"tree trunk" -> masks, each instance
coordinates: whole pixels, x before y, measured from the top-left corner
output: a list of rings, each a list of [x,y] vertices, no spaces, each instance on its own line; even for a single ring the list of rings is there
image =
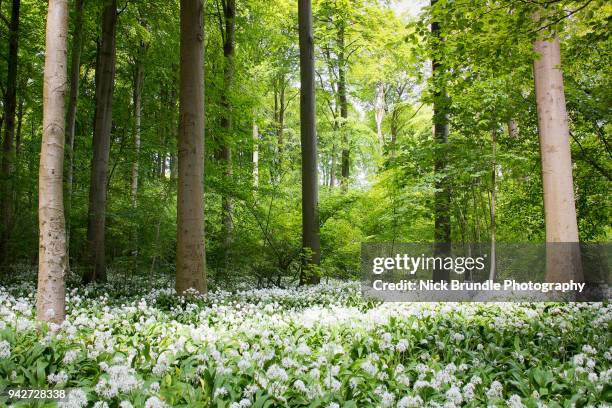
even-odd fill
[[[90,263],[83,277],[85,283],[106,280],[105,247],[105,227],[107,192],[107,179],[112,121],[112,109],[116,55],[117,4],[116,0],[110,0],[103,10],[102,39],[99,50],[99,61],[96,71],[96,103],[93,142],[92,148],[93,152],[89,199],[88,228],[87,238]]]
[[[396,158],[396,150],[397,141],[399,130],[399,119],[400,113],[399,108],[396,104],[393,108],[391,119],[391,150],[390,154],[391,158]]]
[[[275,114],[276,122],[277,144],[278,152],[277,175],[279,178],[279,182],[284,169],[285,160],[284,159],[284,124],[286,107],[285,106],[285,79],[284,74],[280,74],[278,80],[278,92],[275,96]]]
[[[510,138],[517,138],[518,136],[519,131],[517,122],[514,119],[510,118],[507,124],[508,132],[508,134]]]
[[[13,226],[14,195],[13,186],[14,157],[15,153],[14,149],[16,104],[17,76],[20,12],[20,0],[13,0],[8,33],[8,67],[6,88],[4,102],[4,117],[5,129],[2,152],[2,161],[0,177],[0,220],[1,224],[0,235],[0,264],[7,263],[9,258],[8,246]]]
[[[131,181],[131,193],[132,207],[137,208],[138,177],[139,179],[139,159],[141,140],[141,125],[142,103],[142,91],[144,83],[144,64],[142,60],[145,49],[145,45],[141,44],[140,49],[140,53],[137,58],[133,81],[133,116],[134,114],[133,136],[134,160],[132,164]]]
[[[221,163],[224,168],[224,177],[227,182],[233,177],[231,141],[233,123],[232,122],[232,108],[230,98],[233,86],[235,65],[234,59],[235,55],[235,27],[236,7],[235,0],[223,0],[223,10],[225,23],[223,52],[224,54],[224,89],[221,95],[221,127],[223,131],[222,145],[219,157]],[[224,265],[223,269],[226,274],[230,266],[230,251],[233,238],[233,204],[231,199],[225,192],[222,196],[222,248]]]
[[[572,163],[569,139],[569,129],[566,108],[560,56],[560,46],[558,36],[550,40],[536,40],[534,44],[534,52],[540,56],[534,62],[534,74],[541,155],[547,250],[547,259],[546,280],[554,282],[567,281],[571,279],[581,280],[580,255],[578,244],[579,238],[573,187]]]
[[[450,253],[451,230],[450,217],[450,188],[447,173],[447,155],[446,151],[448,142],[449,130],[447,108],[447,96],[442,81],[443,68],[438,58],[434,57],[432,61],[432,75],[435,86],[433,110],[435,152],[434,163],[434,172],[436,176],[434,199],[434,237],[435,247],[434,256],[445,257]],[[434,272],[433,280],[447,280],[449,276],[449,271],[443,268]],[[440,35],[440,26],[438,22],[433,22],[431,28],[432,34],[438,43],[443,41]],[[431,0],[431,6],[434,6],[437,0]]]
[[[303,248],[306,253],[300,278],[300,283],[318,283],[320,279],[316,266],[320,265],[320,245],[318,199],[317,139],[316,130],[314,64],[314,45],[312,19],[312,5],[311,0],[298,0],[299,39],[300,59],[300,119],[302,166],[302,220]]]
[[[496,173],[497,169],[496,156],[497,140],[496,130],[493,130],[492,135],[492,163],[491,178],[490,201],[490,214],[491,226],[490,224],[491,234],[490,268],[489,279],[494,281],[496,274]]]
[[[141,140],[141,125],[142,103],[142,93],[144,82],[144,64],[143,60],[146,49],[146,45],[141,42],[139,53],[136,59],[136,65],[133,80],[133,113],[134,117],[133,132],[133,138],[134,158],[132,163],[131,176],[131,203],[134,212],[137,208],[138,183],[139,175],[139,160]],[[138,226],[135,224],[132,234],[132,254],[136,259],[138,255]]]
[[[341,24],[338,33],[338,96],[340,108],[340,114],[341,120],[340,127],[342,135],[341,172],[343,188],[347,189],[348,187],[350,174],[350,147],[348,133],[345,128],[348,115],[348,104],[346,87],[345,46],[345,31],[344,24]]]
[[[259,141],[258,143],[259,136],[259,132],[257,124],[254,119],[253,122],[252,130],[253,146],[252,154],[253,172],[253,185],[256,190],[259,185]]]
[[[330,177],[330,188],[334,188],[337,184],[336,177],[337,158],[336,157],[337,155],[336,148],[337,150],[336,143],[333,143],[332,146],[331,156]]]
[[[384,95],[384,86],[382,83],[378,83],[376,91],[375,112],[375,117],[377,128],[377,134],[379,143],[381,148],[384,146],[384,139],[382,129],[382,125],[384,117],[385,110]]]
[[[65,135],[65,112],[64,99],[67,80],[67,44],[68,0],[49,0],[46,33],[46,43],[43,96],[43,137],[41,149],[39,175],[39,262],[37,304],[37,320],[60,324],[65,319],[65,286],[64,281],[67,264],[67,252],[62,183]]]
[[[178,141],[178,184],[177,229],[176,290],[179,295],[191,288],[201,293],[206,293],[206,268],[205,259],[203,191],[204,183],[204,37],[203,4],[202,0],[180,0],[180,125]]]
[[[83,38],[83,14],[84,0],[75,0],[75,10],[74,29],[72,41],[71,71],[70,76],[70,90],[68,104],[66,124],[65,149],[66,153],[65,196],[66,238],[69,251],[71,224],[70,219],[72,206],[73,184],[74,148],[75,128],[79,89],[81,57]]]
[[[20,152],[21,151],[22,131],[24,108],[24,100],[25,99],[21,98],[18,105],[17,116],[17,125],[15,137],[15,155],[16,173],[19,169],[18,165]]]

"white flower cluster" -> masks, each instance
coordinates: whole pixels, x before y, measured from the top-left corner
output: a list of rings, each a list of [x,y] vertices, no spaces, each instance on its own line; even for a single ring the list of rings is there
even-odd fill
[[[193,294],[179,299],[171,289],[159,289],[130,299],[113,297],[110,285],[69,291],[67,297],[68,315],[60,330],[39,340],[61,356],[53,373],[46,373],[48,382],[71,388],[85,371],[80,366],[100,367],[103,375],[92,380],[92,389],[73,389],[61,406],[70,408],[118,406],[124,408],[139,406],[158,408],[173,405],[165,397],[174,389],[185,390],[175,396],[176,400],[210,389],[205,398],[233,408],[250,408],[258,398],[267,398],[280,406],[291,406],[294,401],[326,401],[322,406],[337,407],[346,405],[345,395],[351,395],[356,406],[395,407],[451,407],[483,405],[516,407],[545,405],[549,396],[513,394],[517,378],[506,375],[508,364],[519,365],[526,373],[534,362],[541,362],[556,382],[564,382],[568,389],[587,389],[592,406],[602,406],[601,391],[612,377],[612,344],[606,330],[612,311],[610,304],[569,304],[551,307],[544,304],[369,303],[360,301],[359,284],[335,282],[306,288],[245,290],[234,293],[218,291],[204,297]],[[0,359],[12,359],[14,354],[28,353],[25,339],[35,336],[34,296],[17,295],[0,288],[0,326],[18,335],[0,339]],[[525,377],[523,386],[532,393],[530,378]],[[520,347],[508,346],[508,339],[517,339]],[[22,286],[11,291],[28,293]],[[579,342],[573,333],[581,331]],[[182,400],[181,405],[195,404]],[[0,374],[11,377],[11,371]]]

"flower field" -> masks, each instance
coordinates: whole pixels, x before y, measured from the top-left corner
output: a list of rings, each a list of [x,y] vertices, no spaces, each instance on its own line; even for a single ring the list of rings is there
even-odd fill
[[[234,292],[212,292],[206,297],[177,298],[169,288],[129,296],[112,289],[112,285],[73,289],[67,295],[68,318],[57,333],[47,329],[37,330],[34,318],[34,289],[29,283],[0,288],[0,405],[8,405],[7,390],[11,388],[44,388],[69,389],[68,398],[58,404],[67,407],[254,407],[472,407],[609,407],[612,400],[612,341],[611,336],[612,306],[605,304],[412,304],[393,303],[379,304],[362,299],[358,284],[336,282],[307,288],[246,290]],[[17,407],[35,403],[12,403]]]

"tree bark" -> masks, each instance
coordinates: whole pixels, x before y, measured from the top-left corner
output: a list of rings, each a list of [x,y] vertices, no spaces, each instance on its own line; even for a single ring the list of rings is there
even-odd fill
[[[96,104],[93,141],[93,152],[89,198],[88,229],[88,256],[90,260],[89,265],[83,277],[85,283],[106,280],[105,247],[105,227],[107,192],[108,164],[110,149],[110,142],[112,123],[112,107],[114,86],[116,51],[117,0],[109,0],[103,11],[102,34],[102,39],[99,50],[99,61],[96,71]]]
[[[17,75],[20,16],[20,0],[13,0],[9,25],[8,42],[8,64],[6,89],[4,97],[4,122],[5,128],[2,152],[2,161],[0,177],[0,220],[1,224],[0,235],[0,264],[7,264],[9,257],[8,246],[13,226],[14,198],[14,182],[13,178],[15,153],[14,147],[16,108]]]
[[[318,199],[317,137],[316,133],[314,44],[312,20],[312,5],[311,0],[298,0],[299,39],[300,59],[300,118],[302,169],[302,224],[303,242],[302,246],[305,252],[305,256],[300,280],[302,284],[306,283],[315,284],[319,282],[320,278],[316,267],[320,264],[320,245]]]
[[[253,172],[253,185],[256,190],[259,185],[259,131],[257,123],[253,120],[252,130],[253,146],[252,154]]]
[[[391,145],[391,149],[390,154],[391,158],[395,158],[397,149],[397,141],[399,130],[400,108],[396,105],[395,105],[392,112],[391,117],[391,142],[390,140]]]
[[[177,229],[176,290],[179,295],[191,288],[201,293],[206,292],[206,268],[205,259],[203,191],[204,183],[204,35],[203,4],[202,0],[180,0],[180,125],[178,143],[178,184]]]
[[[433,110],[435,152],[434,157],[434,172],[436,176],[434,199],[434,239],[435,245],[434,256],[443,257],[450,253],[451,230],[450,217],[450,188],[447,173],[447,155],[446,151],[448,142],[449,130],[447,108],[448,98],[444,89],[442,76],[444,70],[438,57],[434,55],[432,59],[432,74],[435,86]],[[432,35],[439,45],[443,40],[440,34],[440,22],[434,21],[431,27]],[[437,281],[449,279],[449,271],[444,269],[434,271],[433,279]],[[434,6],[437,0],[431,0],[431,6]]]
[[[65,287],[64,280],[67,264],[67,251],[63,199],[63,169],[65,134],[65,111],[64,101],[67,79],[67,44],[68,0],[49,0],[47,20],[43,99],[43,137],[41,149],[39,175],[39,262],[37,304],[37,320],[60,324],[65,318]]]
[[[377,134],[379,143],[381,148],[384,146],[384,138],[382,129],[382,125],[384,117],[385,110],[384,95],[384,86],[382,83],[378,83],[376,90],[375,113],[375,117],[377,128]]]
[[[337,156],[336,152],[337,146],[336,148],[336,143],[333,143],[332,146],[331,156],[330,177],[330,188],[334,188],[337,184],[336,177],[337,158],[335,157]]]
[[[559,38],[555,36],[552,40],[536,40],[534,44],[534,52],[540,56],[534,62],[534,72],[542,171],[547,250],[546,280],[554,282],[567,281],[571,279],[582,280],[582,272],[580,266],[580,251],[578,245],[579,237],[573,187],[572,162],[569,138],[569,131],[561,66]]]
[[[136,58],[135,65],[136,63],[133,79],[133,113],[134,117],[133,132],[133,139],[134,157],[131,172],[131,204],[134,211],[137,209],[138,197],[139,161],[141,138],[142,93],[144,82],[144,63],[143,59],[146,51],[146,45],[141,42],[138,56]],[[136,224],[131,234],[133,243],[132,254],[134,257],[138,257],[138,229]]]
[[[132,164],[131,181],[131,193],[132,207],[137,208],[138,177],[139,179],[139,159],[141,140],[141,125],[142,103],[142,90],[144,83],[144,64],[142,60],[142,56],[145,47],[142,43],[140,48],[141,52],[137,58],[133,81],[133,116],[134,114],[133,136],[134,160]]]
[[[345,30],[344,23],[341,23],[338,32],[338,96],[340,108],[340,115],[341,119],[340,128],[342,135],[341,169],[342,183],[343,188],[347,189],[348,187],[350,174],[350,148],[348,134],[345,128],[348,117],[348,105],[346,85],[346,76],[345,41]]]
[[[24,111],[24,100],[25,99],[21,98],[18,105],[17,116],[17,124],[15,136],[15,157],[16,173],[19,169],[18,165],[21,148],[22,134],[23,117]],[[15,195],[18,197],[18,194]]]
[[[222,144],[219,156],[220,161],[223,167],[225,181],[229,181],[233,175],[231,140],[233,123],[232,118],[232,108],[230,98],[234,81],[235,61],[235,29],[236,7],[235,0],[223,0],[223,10],[225,26],[223,34],[224,42],[223,48],[224,58],[224,89],[221,95],[221,127],[223,130]],[[230,252],[233,239],[233,204],[231,198],[225,192],[222,196],[222,254],[224,265],[223,269],[226,273],[229,269],[231,260]]]
[[[517,122],[513,119],[509,119],[507,124],[508,132],[510,138],[517,138],[519,133],[519,130]]]
[[[494,281],[496,274],[496,177],[497,165],[496,161],[497,147],[497,139],[496,130],[492,130],[492,160],[491,179],[490,202],[490,223],[491,234],[490,267],[489,279]]]
[[[67,163],[66,162],[65,187],[65,208],[67,245],[69,251],[71,224],[70,219],[72,207],[73,183],[74,148],[75,130],[80,78],[80,71],[83,36],[83,16],[84,0],[76,0],[75,5],[74,30],[72,40],[71,73],[70,74],[70,87],[67,112],[66,125],[65,147]]]

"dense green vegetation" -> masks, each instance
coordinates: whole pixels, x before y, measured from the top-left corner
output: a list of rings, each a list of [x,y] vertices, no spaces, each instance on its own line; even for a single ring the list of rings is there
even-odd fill
[[[546,1],[549,28],[531,19],[537,1],[469,2],[440,1],[415,15],[400,4],[374,1],[319,0],[314,2],[318,149],[320,190],[321,274],[328,276],[351,276],[358,268],[360,242],[434,240],[434,186],[442,177],[449,183],[451,236],[453,242],[488,242],[491,237],[491,194],[494,190],[496,237],[498,241],[544,241],[543,195],[532,66],[535,35],[552,27],[560,36],[570,130],[577,214],[581,241],[608,241],[610,230],[610,64],[610,3],[603,1]],[[214,281],[256,275],[262,284],[275,283],[279,276],[297,276],[300,265],[301,225],[299,111],[299,72],[296,1],[243,0],[236,3],[233,79],[228,85],[224,2],[205,1],[205,85],[206,89],[205,232],[208,276]],[[109,272],[143,274],[160,270],[172,274],[175,260],[179,42],[179,18],[177,1],[121,1],[118,7],[117,37],[106,216],[106,255]],[[46,2],[21,0],[19,18],[15,137],[3,160],[14,159],[3,176],[3,202],[10,196],[10,215],[3,224],[3,274],[11,273],[11,265],[37,262],[37,179],[42,130],[42,85]],[[92,147],[97,51],[100,46],[103,2],[85,1],[82,25],[75,27],[75,11],[71,11],[69,44],[77,28],[83,31],[71,193],[66,189],[71,271],[80,275],[88,266],[87,226]],[[451,132],[446,146],[437,145],[431,133],[432,102],[443,83]],[[11,1],[0,2],[0,83],[3,94],[7,90],[8,41]],[[139,149],[135,148],[135,90],[138,86],[138,70],[143,70]],[[434,172],[434,161],[441,148],[447,156],[446,170]],[[445,73],[432,80],[430,58],[439,58]],[[133,163],[138,162],[137,194],[132,193]],[[440,37],[431,36],[429,23],[440,20]],[[231,149],[230,173],[222,153]],[[253,149],[258,151],[257,176],[253,165]],[[2,109],[2,122],[6,130],[6,112]],[[419,9],[411,2],[405,2],[410,10]],[[497,150],[493,157],[493,134]]]

